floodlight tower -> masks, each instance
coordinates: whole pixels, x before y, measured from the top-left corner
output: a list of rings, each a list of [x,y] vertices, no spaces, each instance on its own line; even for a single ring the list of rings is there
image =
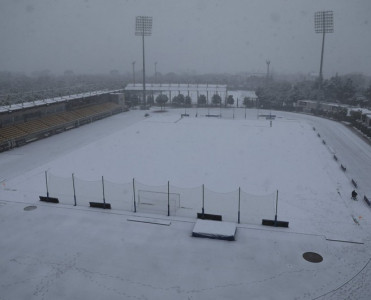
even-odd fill
[[[145,106],[146,104],[146,98],[145,77],[145,50],[144,37],[147,36],[151,36],[152,30],[152,17],[146,16],[137,16],[136,18],[136,22],[135,35],[138,36],[142,36],[142,43],[143,63],[143,102]]]
[[[325,38],[325,33],[333,33],[334,31],[333,18],[333,11],[320,11],[315,13],[314,17],[315,29],[315,33],[323,33],[322,40],[321,60],[320,62],[319,81],[319,85],[321,89],[323,77],[322,71],[323,63],[324,46]]]

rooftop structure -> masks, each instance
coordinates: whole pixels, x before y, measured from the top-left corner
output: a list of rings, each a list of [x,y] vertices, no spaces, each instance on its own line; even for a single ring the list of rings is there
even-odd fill
[[[3,106],[0,106],[0,113],[5,112],[10,112],[27,108],[31,108],[39,106],[47,105],[74,100],[81,98],[89,97],[94,96],[105,94],[115,93],[119,91],[117,90],[102,90],[100,91],[95,91],[83,93],[72,95],[68,95],[39,100],[28,102],[17,103]]]
[[[176,91],[194,91],[205,92],[220,93],[224,94],[227,93],[227,85],[209,84],[182,84],[162,83],[158,84],[152,83],[148,83],[150,84],[146,84],[146,90],[153,91],[161,92]],[[141,83],[135,84],[130,83],[125,87],[125,91],[143,91],[143,86]]]

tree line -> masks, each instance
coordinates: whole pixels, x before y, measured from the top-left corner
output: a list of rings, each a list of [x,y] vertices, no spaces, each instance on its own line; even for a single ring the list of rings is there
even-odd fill
[[[259,100],[260,105],[264,108],[269,108],[290,110],[294,109],[295,103],[299,100],[311,100],[343,104],[362,107],[371,107],[371,80],[364,76],[359,74],[341,76],[337,75],[323,81],[322,83],[318,80],[306,80],[293,83],[286,81],[276,81],[271,79],[267,80],[265,84],[258,87],[255,92]]]
[[[371,107],[371,78],[360,74],[337,75],[323,81],[321,86],[319,80],[313,80],[313,77],[300,75],[294,76],[284,76],[278,74],[268,78],[263,74],[253,75],[247,73],[229,74],[190,74],[184,73],[180,74],[172,73],[162,74],[157,71],[156,78],[148,76],[148,83],[154,82],[179,83],[195,83],[202,84],[207,83],[226,84],[229,90],[254,90],[258,98],[260,107],[290,110],[294,109],[295,103],[299,100],[314,100],[348,104],[363,107]],[[0,105],[32,101],[104,89],[122,89],[133,80],[131,73],[120,74],[117,70],[113,70],[107,74],[95,74],[79,75],[67,69],[62,75],[55,75],[47,70],[26,75],[22,73],[0,72]],[[170,103],[175,106],[183,106],[195,102],[199,105],[234,105],[234,98],[221,99],[212,96],[210,103],[207,103],[205,95],[200,95],[198,99],[190,99],[185,95],[177,96],[172,99],[154,99],[149,95],[148,103]],[[250,99],[243,99],[243,105],[247,107],[255,107],[255,102]],[[140,99],[134,95],[127,95],[133,103]]]

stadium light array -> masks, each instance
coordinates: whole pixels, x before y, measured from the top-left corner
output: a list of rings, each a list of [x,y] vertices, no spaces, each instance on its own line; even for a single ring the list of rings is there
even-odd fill
[[[319,77],[320,83],[320,89],[322,85],[323,76],[322,74],[323,60],[324,49],[325,35],[327,33],[333,33],[334,31],[333,15],[333,11],[318,11],[320,12],[315,12],[314,19],[315,29],[315,33],[323,33],[322,42],[321,58],[320,67]]]
[[[144,37],[147,36],[151,36],[152,32],[152,17],[146,16],[137,16],[136,18],[135,35],[138,36],[142,36],[142,43],[143,63],[143,102],[146,107],[146,98],[145,77],[145,50]]]

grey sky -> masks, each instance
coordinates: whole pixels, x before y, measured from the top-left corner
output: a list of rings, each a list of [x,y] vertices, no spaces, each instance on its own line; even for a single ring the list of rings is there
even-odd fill
[[[324,10],[334,10],[334,33],[326,35],[324,71],[325,76],[355,72],[371,75],[371,0],[182,0],[0,0],[0,70],[28,72],[47,69],[57,73],[72,70],[76,73],[91,73],[108,72],[114,68],[122,72],[132,72],[132,61],[136,61],[136,70],[142,69],[141,38],[135,35],[135,16],[146,15],[153,17],[153,27],[152,36],[146,38],[146,68],[149,75],[154,73],[154,62],[158,61],[157,70],[162,73],[183,71],[201,73],[216,72],[220,73],[255,72],[266,72],[266,58],[271,60],[271,69],[278,73],[318,73],[319,67],[322,36],[314,32],[314,12]]]

